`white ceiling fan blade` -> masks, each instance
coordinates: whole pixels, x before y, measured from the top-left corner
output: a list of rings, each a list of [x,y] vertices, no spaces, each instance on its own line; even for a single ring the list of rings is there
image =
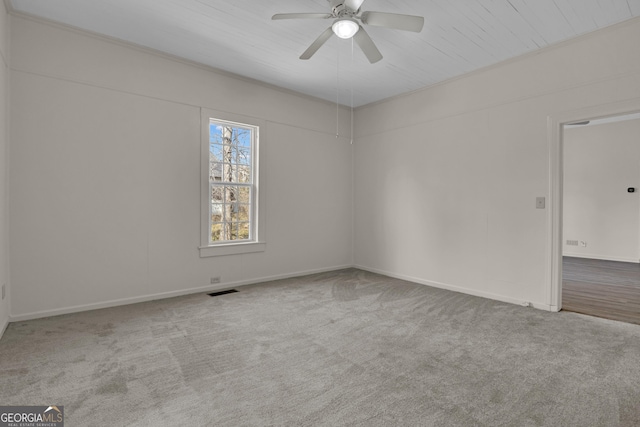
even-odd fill
[[[377,48],[373,41],[361,25],[359,31],[354,35],[354,39],[370,62],[370,63],[374,63],[380,61],[383,56]]]
[[[419,32],[421,31],[424,25],[424,18],[420,16],[396,14],[380,12],[373,12],[367,11],[362,13],[361,19],[364,24],[400,30]]]
[[[345,0],[344,3],[344,5],[348,7],[355,12],[357,12],[360,8],[364,1],[365,0]]]
[[[276,14],[272,16],[272,20],[293,19],[326,19],[331,17],[331,14],[313,13],[286,13],[284,14]]]
[[[333,31],[331,27],[330,27],[322,33],[309,47],[300,57],[300,59],[306,60],[312,57],[319,48],[333,35]]]

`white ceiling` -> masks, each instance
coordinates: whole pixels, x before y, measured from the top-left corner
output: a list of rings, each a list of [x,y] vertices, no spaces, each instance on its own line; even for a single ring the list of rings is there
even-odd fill
[[[331,24],[330,20],[291,20],[271,21],[271,16],[276,13],[305,12],[324,13],[329,11],[329,2],[323,0],[10,0],[13,10],[35,15],[158,50],[243,76],[335,102],[337,95],[341,104],[352,105],[351,94],[353,89],[353,106],[359,106],[428,86],[477,69],[635,17],[640,16],[640,0],[366,0],[360,9],[425,16],[425,27],[420,34],[367,26],[366,29],[384,56],[382,61],[371,65],[356,45],[352,56],[351,41],[333,37],[308,61],[298,60],[299,55]]]

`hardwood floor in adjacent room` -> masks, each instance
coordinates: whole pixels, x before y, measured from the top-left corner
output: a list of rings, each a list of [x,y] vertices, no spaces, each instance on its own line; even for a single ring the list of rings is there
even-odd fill
[[[562,306],[563,310],[581,313],[604,318],[636,324],[640,324],[640,264],[569,257],[563,257],[563,277]]]

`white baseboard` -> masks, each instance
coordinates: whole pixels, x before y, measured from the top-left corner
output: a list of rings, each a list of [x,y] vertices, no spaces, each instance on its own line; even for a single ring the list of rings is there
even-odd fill
[[[326,268],[302,271],[278,275],[268,276],[253,279],[179,290],[135,297],[113,300],[97,303],[74,306],[15,315],[11,315],[1,330],[3,333],[9,322],[15,322],[86,311],[132,304],[199,293],[212,292],[248,285],[320,273],[340,270],[348,268],[356,268],[366,271],[419,284],[499,301],[524,306],[530,305],[534,308],[546,311],[559,311],[558,307],[536,302],[526,301],[505,296],[423,279],[359,265],[342,265]]]
[[[192,294],[219,291],[241,286],[272,281],[277,280],[303,276],[313,274],[340,270],[353,267],[352,265],[345,265],[331,267],[270,276],[246,280],[186,289],[141,296],[106,301],[104,302],[87,304],[16,315],[11,315],[7,323],[41,318],[73,313],[126,305]]]
[[[452,285],[433,281],[426,280],[415,277],[394,273],[382,270],[359,265],[353,267],[363,270],[383,275],[390,277],[408,281],[419,284],[466,294],[504,302],[523,306],[527,307],[530,306],[537,309],[547,311],[559,311],[559,308],[551,305],[537,302],[526,301],[505,296]]]
[[[579,258],[593,259],[609,261],[636,263],[636,264],[640,263],[640,259],[636,258],[636,259],[632,258],[620,257],[613,257],[604,255],[600,255],[580,253],[573,253],[564,251],[563,256]]]
[[[10,322],[9,318],[5,319],[2,325],[0,325],[0,339],[2,339],[3,335],[7,328]]]

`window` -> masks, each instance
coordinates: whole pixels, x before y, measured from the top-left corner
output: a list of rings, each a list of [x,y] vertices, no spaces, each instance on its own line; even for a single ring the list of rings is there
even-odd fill
[[[236,241],[250,241],[252,237],[253,201],[253,172],[251,167],[253,142],[256,129],[210,118],[209,129],[209,189],[211,202],[209,244],[222,243]]]
[[[258,149],[260,134],[260,127],[255,121],[234,117],[237,120],[230,120],[228,115],[213,112],[203,111],[202,158],[202,240],[200,250],[201,257],[262,251],[266,248],[263,239],[264,231],[260,225],[260,207],[259,186]]]

